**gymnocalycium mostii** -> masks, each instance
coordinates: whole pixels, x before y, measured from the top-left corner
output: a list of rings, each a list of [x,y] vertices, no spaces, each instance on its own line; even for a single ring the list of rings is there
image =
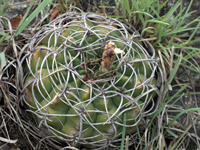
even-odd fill
[[[122,127],[125,126],[127,134],[131,134],[136,132],[136,126],[146,123],[144,118],[151,115],[158,107],[163,84],[162,71],[158,65],[159,61],[156,57],[154,48],[146,41],[140,42],[140,36],[134,28],[127,23],[123,23],[116,19],[89,13],[84,14],[74,13],[67,13],[60,16],[48,24],[43,26],[41,30],[35,34],[29,45],[29,50],[26,58],[27,66],[25,70],[28,75],[25,81],[24,91],[26,96],[24,100],[36,117],[39,126],[44,125],[54,140],[65,142],[77,147],[83,145],[92,148],[104,148],[109,145],[114,147],[119,146],[118,143],[122,134]],[[126,124],[123,123],[123,117],[126,113]]]

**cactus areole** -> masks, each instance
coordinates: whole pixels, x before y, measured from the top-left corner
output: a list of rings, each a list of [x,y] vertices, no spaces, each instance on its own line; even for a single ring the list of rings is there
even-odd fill
[[[26,59],[26,66],[25,70],[27,75],[24,85],[25,98],[24,101],[29,107],[30,111],[34,113],[39,127],[45,127],[45,133],[51,140],[63,143],[67,143],[78,148],[81,145],[91,148],[97,149],[98,148],[102,149],[108,146],[115,147],[119,147],[121,139],[123,126],[126,126],[126,134],[132,134],[136,132],[136,126],[146,123],[145,119],[157,110],[160,99],[160,93],[163,81],[162,76],[162,72],[158,65],[158,59],[156,58],[155,51],[149,42],[145,41],[141,42],[141,38],[137,31],[129,24],[121,22],[117,19],[97,15],[89,13],[84,14],[72,13],[67,13],[60,16],[48,24],[43,26],[41,30],[35,34],[29,45],[28,57]],[[124,114],[126,114],[125,125],[123,122]],[[130,136],[129,144],[134,143]]]

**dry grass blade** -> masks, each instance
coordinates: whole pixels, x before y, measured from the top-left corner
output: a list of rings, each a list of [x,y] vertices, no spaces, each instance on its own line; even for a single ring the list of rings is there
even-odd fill
[[[13,144],[17,142],[19,140],[14,140],[8,139],[1,137],[0,136],[0,141],[3,141],[4,142]]]

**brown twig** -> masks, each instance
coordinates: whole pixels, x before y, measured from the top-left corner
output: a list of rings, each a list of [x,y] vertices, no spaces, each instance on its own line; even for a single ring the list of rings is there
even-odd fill
[[[104,7],[103,6],[102,11],[104,16],[108,13],[107,9]],[[106,6],[103,0],[102,5],[105,6]]]

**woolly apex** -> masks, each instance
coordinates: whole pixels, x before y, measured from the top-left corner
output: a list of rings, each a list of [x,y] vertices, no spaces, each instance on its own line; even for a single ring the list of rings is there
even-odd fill
[[[124,54],[124,51],[123,51],[116,47],[116,44],[114,42],[110,41],[105,47],[102,55],[102,60],[101,64],[103,67],[101,68],[103,69],[99,71],[105,72],[112,67],[114,61],[116,57],[115,54],[122,54],[120,53]]]

